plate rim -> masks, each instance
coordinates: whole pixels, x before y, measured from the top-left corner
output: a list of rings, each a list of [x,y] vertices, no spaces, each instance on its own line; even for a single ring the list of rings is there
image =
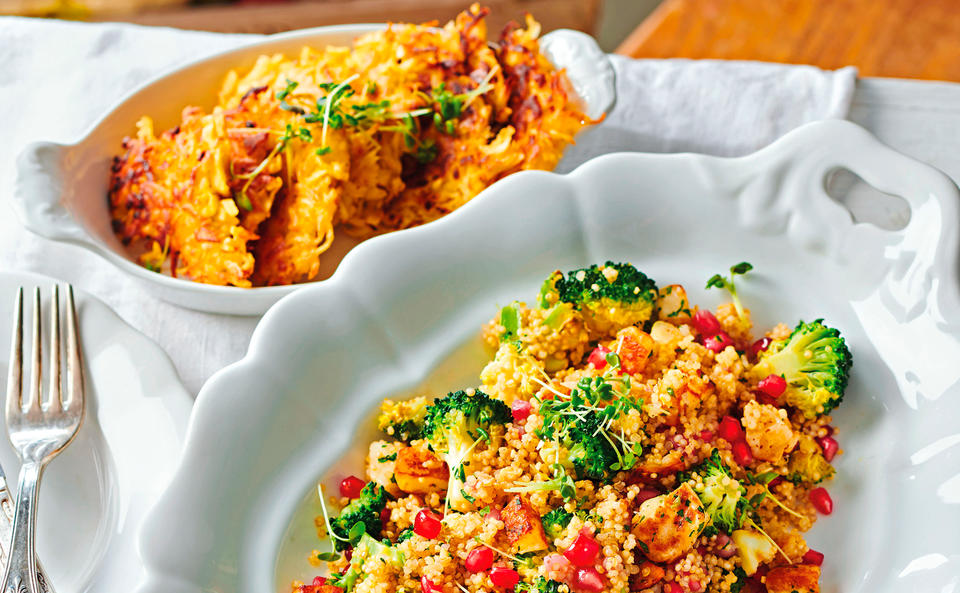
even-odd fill
[[[152,365],[151,374],[160,381],[153,384],[156,392],[162,394],[161,400],[170,404],[165,408],[175,426],[176,451],[170,450],[166,453],[178,460],[182,453],[188,423],[194,400],[184,385],[171,358],[155,341],[127,322],[101,299],[87,290],[74,286],[80,317],[79,321],[82,325],[84,310],[92,306],[107,323],[99,327],[100,331],[91,337],[82,336],[83,340],[109,341],[103,347],[111,347],[120,344],[142,362],[148,359]],[[142,522],[149,513],[143,507],[138,511],[140,524],[126,526],[112,525],[105,541],[107,548],[101,551],[94,565],[86,570],[80,581],[81,591],[88,591],[95,585],[103,585],[102,579],[107,579],[108,588],[99,590],[118,593],[129,589],[129,585],[112,579],[110,567],[117,567],[107,550],[117,545],[134,549],[138,543]],[[54,284],[64,285],[68,283],[51,276],[33,271],[10,269],[0,271],[0,286],[48,287]],[[114,454],[108,458],[114,468],[113,479],[102,486],[114,492],[104,494],[112,508],[118,506],[118,497],[123,498],[121,472],[125,474],[131,470],[118,464]],[[114,521],[128,522],[132,504],[123,513],[115,508],[111,511]],[[149,493],[149,507],[155,505],[166,486],[166,483]],[[85,378],[89,388],[93,378],[88,360],[84,360]],[[9,360],[9,342],[1,335],[4,360]],[[8,487],[16,489],[16,474],[12,470],[8,474]],[[127,499],[128,503],[147,503],[142,496]],[[101,388],[98,394],[97,417],[103,405]],[[108,452],[112,441],[103,445]],[[144,571],[142,565],[139,569],[140,577]],[[151,448],[157,444],[151,440]],[[119,387],[110,391],[121,391]]]

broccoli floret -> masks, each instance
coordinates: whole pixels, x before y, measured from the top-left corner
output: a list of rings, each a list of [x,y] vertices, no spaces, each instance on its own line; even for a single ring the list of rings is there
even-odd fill
[[[346,572],[332,576],[328,583],[340,587],[347,593],[353,589],[357,582],[362,580],[366,575],[363,571],[363,564],[370,559],[374,559],[398,569],[402,568],[405,561],[404,553],[386,541],[379,541],[365,533],[359,540],[354,548],[349,566]]]
[[[728,468],[723,464],[717,449],[713,449],[711,456],[702,463],[694,472],[697,476],[693,483],[693,487],[711,519],[711,525],[704,530],[704,535],[711,535],[714,530],[731,533],[740,527],[749,504],[746,498],[746,489],[735,479],[731,477]]]
[[[568,303],[581,312],[588,329],[598,334],[607,334],[625,326],[645,323],[653,317],[658,295],[657,287],[654,281],[628,263],[615,264],[610,261],[601,266],[593,265],[587,268],[570,271],[565,275],[558,271],[553,273],[542,286],[540,296],[541,308],[548,308],[558,303]]]
[[[813,438],[806,435],[801,435],[797,447],[790,455],[788,465],[789,474],[787,478],[795,483],[815,484],[825,479],[831,478],[835,470],[822,454],[820,447]]]
[[[384,488],[373,482],[368,482],[362,489],[359,497],[353,500],[343,508],[338,517],[331,520],[330,524],[335,536],[334,541],[337,550],[342,550],[357,542],[364,533],[373,537],[379,537],[382,530],[382,524],[380,515],[388,500],[388,495]]]
[[[568,593],[570,590],[568,586],[556,581],[540,576],[532,583],[521,582],[516,585],[515,590],[522,593]]]
[[[541,521],[543,527],[546,533],[552,538],[558,537],[571,521],[573,514],[567,511],[562,507],[557,507],[542,516]]]
[[[535,433],[543,440],[555,441],[567,449],[567,455],[557,459],[560,464],[575,471],[579,479],[608,480],[618,472],[633,469],[642,450],[640,443],[627,441],[619,431],[611,429],[611,424],[632,409],[640,410],[641,402],[631,397],[629,377],[616,377],[616,371],[620,367],[615,354],[608,358],[609,370],[601,377],[582,377],[568,397],[551,399],[541,402],[540,413],[544,423]]]
[[[469,394],[461,389],[435,401],[427,409],[422,434],[434,452],[438,453],[447,464],[450,472],[446,504],[456,510],[469,511],[472,506],[464,495],[463,484],[466,478],[464,466],[470,453],[480,440],[489,439],[489,430],[491,426],[508,423],[513,419],[510,408],[503,402],[478,391]]]
[[[581,420],[569,427],[564,443],[569,450],[567,461],[576,471],[579,479],[586,478],[597,481],[605,480],[615,474],[614,467],[618,465],[619,458],[616,450],[601,428],[603,421],[596,412],[588,412]]]
[[[381,406],[381,412],[378,418],[378,428],[396,439],[407,442],[420,438],[423,424],[426,415],[427,401],[425,397],[417,397],[406,401],[396,402],[386,399]]]
[[[810,323],[800,322],[787,340],[774,341],[766,351],[761,353],[752,371],[754,378],[760,380],[771,374],[781,375],[786,381],[785,402],[803,413],[808,419],[828,412],[840,404],[844,394],[853,357],[838,330],[825,326],[820,318]]]

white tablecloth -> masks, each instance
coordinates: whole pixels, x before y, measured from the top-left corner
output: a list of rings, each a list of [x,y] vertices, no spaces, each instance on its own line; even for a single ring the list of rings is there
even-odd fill
[[[636,61],[613,57],[618,79],[618,104],[602,124],[582,134],[560,167],[565,171],[596,155],[619,150],[661,152],[692,151],[723,155],[745,154],[764,146],[791,129],[815,119],[847,117],[856,84],[856,72],[851,68],[830,72],[809,67],[740,62],[669,60]],[[173,66],[249,40],[249,36],[222,35],[113,24],[93,25],[6,17],[0,19],[0,111],[4,118],[0,159],[0,200],[9,201],[15,156],[25,143],[36,140],[73,141],[114,103],[135,86]],[[129,323],[158,342],[170,354],[187,388],[195,393],[213,372],[242,357],[257,319],[197,313],[162,302],[102,259],[78,248],[49,242],[24,231],[10,209],[0,219],[0,268],[40,272],[70,282],[107,302]]]

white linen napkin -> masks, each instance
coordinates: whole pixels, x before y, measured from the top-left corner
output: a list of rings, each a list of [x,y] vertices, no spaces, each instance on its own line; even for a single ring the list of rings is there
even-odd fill
[[[172,358],[188,390],[195,394],[211,374],[243,356],[257,319],[200,313],[165,303],[99,257],[81,249],[44,240],[24,230],[9,205],[16,156],[26,143],[37,140],[72,142],[132,88],[174,66],[247,41],[256,36],[215,34],[117,24],[88,24],[6,17],[0,19],[0,112],[3,118],[3,139],[0,146],[0,198],[9,208],[0,219],[0,269],[34,271],[69,282],[107,302],[127,322],[158,342]],[[744,154],[764,146],[791,129],[813,120],[846,117],[857,77],[854,68],[826,72],[812,67],[739,62],[671,60],[633,60],[612,56],[617,74],[618,102],[604,122],[580,136],[559,167],[566,172],[591,157],[614,151],[676,152],[691,151],[728,156]]]

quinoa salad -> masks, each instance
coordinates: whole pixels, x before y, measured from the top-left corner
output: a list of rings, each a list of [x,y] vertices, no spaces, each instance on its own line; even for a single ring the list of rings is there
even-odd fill
[[[691,305],[681,284],[661,286],[629,263],[608,263],[548,276],[535,303],[512,302],[481,329],[492,356],[475,385],[450,393],[383,402],[377,422],[385,437],[370,444],[363,475],[343,478],[336,494],[318,488],[323,513],[315,519],[321,543],[308,559],[319,575],[311,583],[293,582],[294,593],[472,593],[510,591],[537,593],[701,593],[818,593],[824,554],[808,547],[803,534],[834,507],[826,487],[835,470],[830,463],[841,453],[829,413],[842,401],[853,359],[841,334],[818,319],[756,331],[734,283],[753,268],[745,261],[707,280],[707,287],[725,291],[731,301],[712,310]]]

